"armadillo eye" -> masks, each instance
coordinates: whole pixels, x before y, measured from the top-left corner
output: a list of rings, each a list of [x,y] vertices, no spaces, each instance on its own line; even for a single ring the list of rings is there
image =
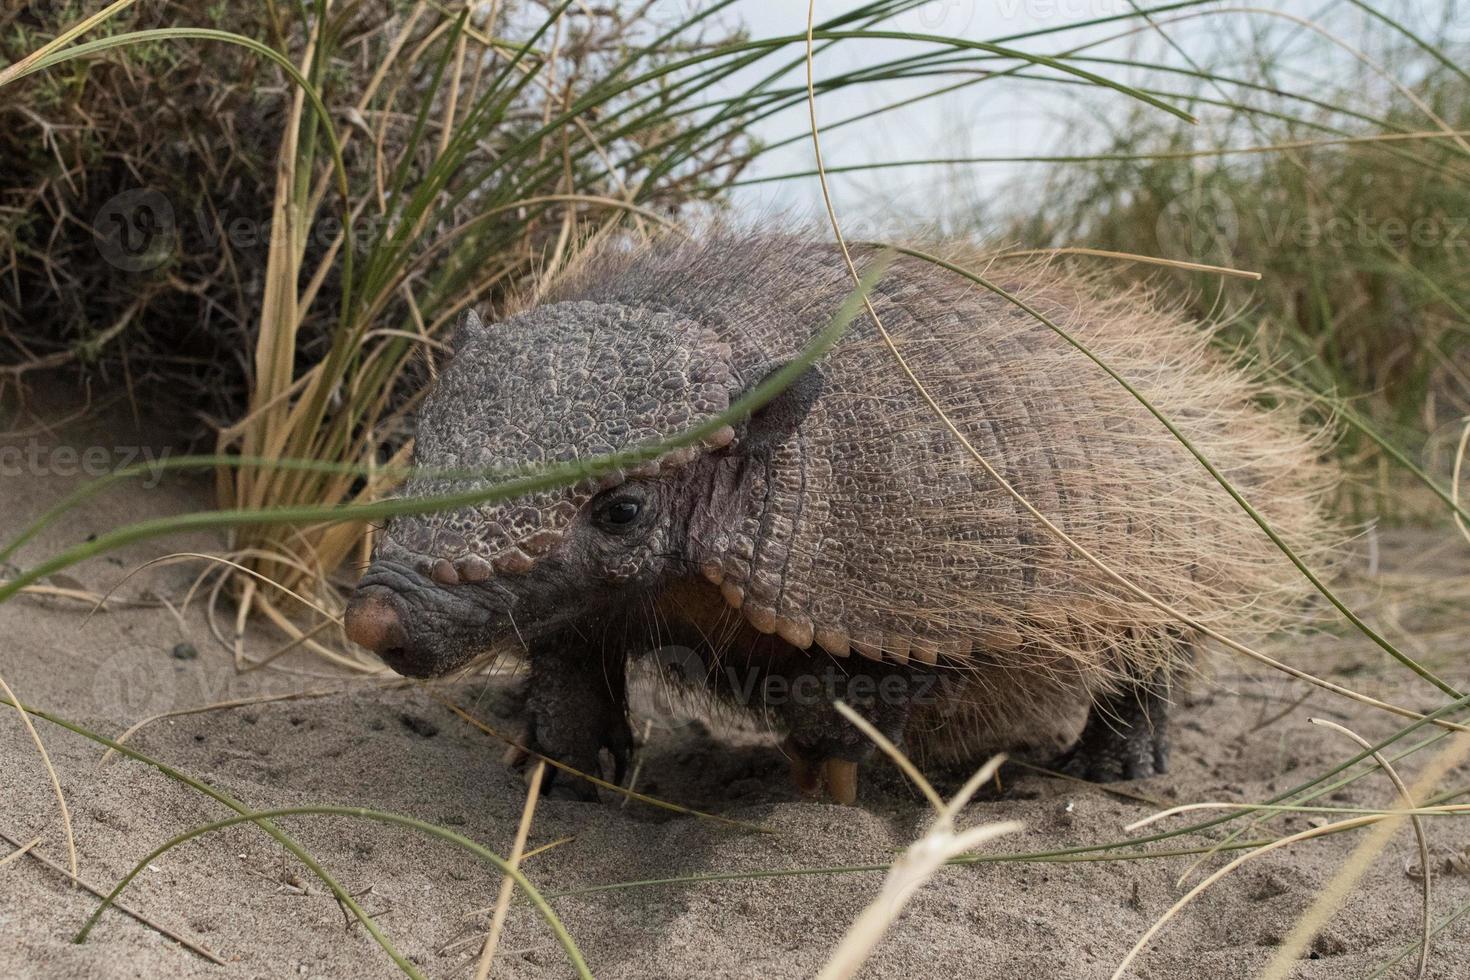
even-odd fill
[[[600,515],[600,523],[610,529],[622,529],[631,525],[637,518],[641,511],[641,504],[636,500],[629,498],[620,498],[612,501],[603,508]]]

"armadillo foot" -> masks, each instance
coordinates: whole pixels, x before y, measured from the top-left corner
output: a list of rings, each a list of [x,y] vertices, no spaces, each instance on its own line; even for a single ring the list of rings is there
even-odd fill
[[[843,701],[894,744],[901,744],[908,717],[915,703],[934,689],[927,674],[903,666],[874,661],[860,661],[839,665],[819,658],[799,659],[795,654],[783,664],[784,690],[791,693],[781,705],[782,719],[789,734],[783,750],[791,761],[792,776],[798,790],[809,796],[821,796],[823,789],[834,802],[850,806],[857,798],[859,765],[874,755],[877,746],[835,708],[835,702]]]
[[[821,793],[823,786],[823,764],[810,761],[800,754],[788,739],[783,749],[788,758],[792,780],[795,787],[801,794],[814,797]]]
[[[574,772],[557,767],[549,768],[543,780],[543,793],[549,797],[593,802],[598,799],[597,785],[582,776],[603,778],[601,755],[604,749],[612,756],[612,782],[621,783],[634,745],[626,714],[623,665],[618,656],[599,647],[590,648],[565,637],[535,645],[530,652],[531,675],[526,704],[529,731],[523,745],[532,752],[561,764]]]
[[[526,725],[510,735],[511,743],[507,745],[502,757],[502,763],[509,768],[522,771],[529,783],[530,779],[528,764],[532,758],[539,757],[544,754],[540,748],[527,748],[535,743],[531,726]],[[575,794],[569,791],[567,785],[591,785],[574,777],[560,782],[554,777],[560,770],[553,764],[543,778],[543,788],[557,791],[546,794],[556,798],[590,799],[586,793]],[[615,739],[603,745],[613,757],[616,781],[620,782],[628,760],[628,748]],[[600,764],[587,771],[594,775],[600,775]]]
[[[1168,705],[1161,682],[1137,683],[1101,699],[1091,707],[1087,723],[1077,743],[1053,763],[1054,768],[1073,777],[1101,783],[1147,778],[1167,773],[1169,760]]]
[[[784,750],[788,756],[793,782],[798,792],[809,797],[820,797],[824,790],[833,801],[843,805],[850,805],[856,802],[857,790],[858,762],[832,757],[814,761],[803,754],[799,747],[788,740]]]
[[[581,740],[571,745],[547,746],[533,736],[527,745],[531,752],[562,764],[575,772],[556,766],[549,766],[543,778],[542,792],[547,798],[591,802],[598,801],[597,785],[582,776],[602,779],[604,775],[601,753],[605,750],[612,759],[610,782],[621,784],[625,776],[633,747],[631,732],[624,724],[611,726],[597,737]]]
[[[828,792],[834,802],[843,805],[851,805],[856,802],[857,790],[858,763],[846,760],[832,758],[825,761],[823,768],[824,781]]]

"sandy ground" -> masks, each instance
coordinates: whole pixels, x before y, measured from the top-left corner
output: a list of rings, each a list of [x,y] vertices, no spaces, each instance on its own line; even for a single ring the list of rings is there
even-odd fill
[[[393,811],[443,825],[502,853],[509,850],[525,797],[524,781],[500,763],[501,747],[422,689],[381,690],[303,655],[272,669],[238,675],[196,603],[179,618],[162,608],[117,608],[84,621],[82,603],[25,596],[0,607],[0,671],[23,700],[113,736],[150,715],[232,699],[328,689],[336,694],[179,716],[144,727],[130,744],[259,808],[330,803]],[[70,941],[97,901],[27,855],[0,866],[0,977],[377,977],[397,974],[391,962],[300,863],[255,828],[234,828],[188,844],[154,862],[123,897],[128,905],[228,961],[220,967],[118,912],[109,912],[85,946]],[[882,864],[925,826],[925,806],[886,765],[865,772],[860,808],[800,800],[768,735],[661,718],[645,747],[639,790],[776,831],[763,835],[643,806],[542,801],[529,846],[570,839],[528,860],[525,871],[548,894],[645,879]],[[1214,682],[1179,709],[1173,774],[1111,791],[1021,771],[1009,773],[1002,792],[968,807],[965,822],[1020,819],[1026,830],[990,847],[990,853],[1041,851],[1124,838],[1124,825],[1174,801],[1265,799],[1349,756],[1344,739],[1307,723],[1311,715],[1333,718],[1372,739],[1398,727],[1390,717],[1218,656]],[[947,870],[917,896],[870,962],[864,977],[1106,977],[1141,933],[1178,898],[1189,857],[1126,862],[986,864]],[[870,872],[766,877],[606,890],[551,900],[599,978],[813,976],[881,881]],[[428,977],[467,977],[500,879],[464,853],[404,830],[335,817],[291,817],[282,824],[352,892]],[[1133,970],[1136,977],[1252,977],[1358,841],[1342,835],[1264,857],[1218,885],[1165,930]],[[38,720],[72,810],[83,880],[107,889],[150,849],[177,832],[229,814],[223,806],[135,761],[101,764],[98,745]],[[1470,551],[1450,533],[1398,532],[1379,536],[1375,568],[1360,560],[1348,590],[1387,632],[1457,683],[1470,685],[1463,579]],[[1299,965],[1297,977],[1367,976],[1417,935],[1419,884],[1405,869],[1417,860],[1411,836],[1401,832]],[[59,864],[66,860],[54,796],[21,721],[8,710],[0,720],[0,831]],[[55,447],[145,445],[127,426],[76,425],[0,443],[34,448],[39,464],[5,471],[2,532],[6,537],[76,484]],[[122,522],[201,506],[203,483],[170,477],[155,488],[114,491],[86,504],[20,552],[21,567]],[[1272,654],[1417,708],[1434,704],[1432,693],[1359,638],[1267,643]],[[560,947],[530,907],[512,908],[494,976],[563,978],[571,973]],[[217,537],[198,535],[143,543],[69,570],[70,584],[104,590],[136,564],[174,550],[219,548]],[[509,725],[514,682],[444,686],[439,691],[493,725]],[[1438,936],[1429,976],[1470,977],[1470,915]],[[121,594],[181,597],[197,568],[170,566],[129,580]],[[1330,797],[1333,804],[1378,806],[1393,799],[1385,778],[1374,773]],[[1436,864],[1469,845],[1462,821],[1431,821]],[[1437,915],[1470,902],[1470,874],[1437,877]],[[262,631],[246,637],[251,656],[273,650],[280,640]],[[1218,830],[1159,846],[1199,846],[1223,839]],[[1278,829],[1305,830],[1308,817],[1286,817]],[[175,658],[178,643],[193,643],[197,658]],[[1408,959],[1388,975],[1413,975]]]

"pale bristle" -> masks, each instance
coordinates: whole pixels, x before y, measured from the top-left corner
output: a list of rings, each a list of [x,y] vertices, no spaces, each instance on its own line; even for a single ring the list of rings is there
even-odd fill
[[[1046,705],[1061,692],[1086,695],[1159,669],[1182,671],[1189,634],[1155,605],[1119,585],[1049,533],[984,474],[899,373],[884,340],[862,317],[821,365],[827,389],[802,428],[801,525],[761,553],[701,556],[705,576],[762,631],[788,633],[815,651],[964,668],[966,710],[942,722],[963,743],[986,727]],[[1310,584],[1179,440],[1114,379],[1034,317],[964,278],[916,258],[903,258],[890,268],[871,300],[906,361],[975,446],[1040,512],[1133,585],[1212,629],[1243,638],[1307,623]],[[1311,568],[1330,573],[1345,535],[1326,515],[1324,502],[1339,477],[1323,460],[1332,432],[1306,425],[1303,399],[1230,362],[1212,344],[1212,329],[1164,308],[1146,289],[1117,290],[1048,260],[1003,261],[966,245],[942,249],[949,260],[986,275],[1073,335],[1133,385],[1211,461]],[[736,362],[793,356],[853,288],[832,247],[791,236],[716,233],[608,255],[587,263],[565,296],[670,309],[699,323],[720,323]],[[856,513],[873,527],[829,527],[835,516]],[[770,553],[764,576],[751,570]]]

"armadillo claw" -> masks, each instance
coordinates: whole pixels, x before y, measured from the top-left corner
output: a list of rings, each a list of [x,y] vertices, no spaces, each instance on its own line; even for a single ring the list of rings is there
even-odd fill
[[[612,782],[620,786],[623,785],[631,757],[636,747],[630,730],[625,725],[610,731],[604,741],[603,747],[607,750],[613,761],[613,775]]]
[[[836,803],[843,805],[851,805],[856,802],[857,792],[857,777],[858,763],[835,758],[829,758],[823,764],[823,777],[829,794]]]
[[[820,797],[824,791],[836,802],[843,805],[851,805],[856,801],[857,787],[857,763],[831,757],[814,761],[800,750],[789,738],[782,749],[788,759],[793,783],[800,794],[810,797]]]
[[[798,792],[804,795],[813,797],[819,795],[822,790],[822,776],[820,767],[811,763],[797,755],[790,755],[790,770],[793,782]]]
[[[510,768],[518,768],[526,764],[530,756],[530,752],[525,748],[530,736],[529,726],[524,725],[509,734],[509,741],[502,756],[502,764]]]
[[[596,803],[599,799],[598,786],[592,779],[603,780],[620,786],[624,783],[630,760],[636,746],[625,720],[620,718],[598,737],[592,737],[578,745],[562,745],[559,751],[554,751],[538,739],[533,728],[524,741],[533,754],[556,760],[561,765],[549,765],[543,778],[542,792],[547,798]],[[601,757],[603,750],[610,756],[612,767],[610,778],[606,778]]]

